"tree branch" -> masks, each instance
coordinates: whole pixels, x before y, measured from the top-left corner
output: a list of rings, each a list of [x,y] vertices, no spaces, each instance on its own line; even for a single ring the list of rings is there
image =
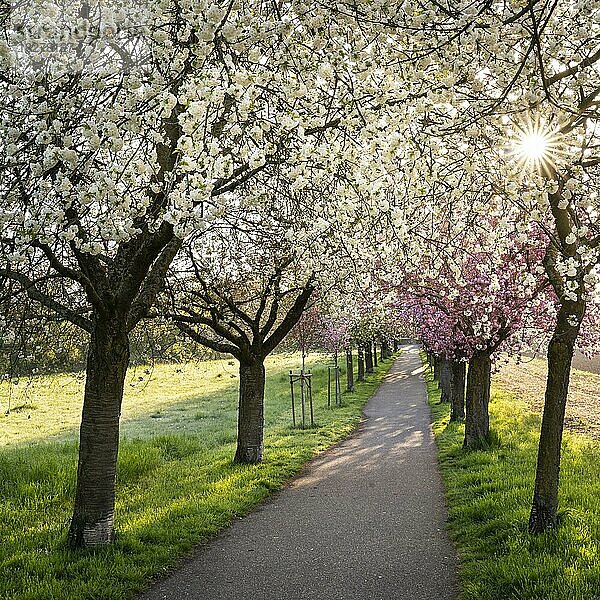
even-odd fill
[[[29,298],[38,302],[87,332],[91,333],[93,329],[92,322],[75,311],[61,304],[49,296],[38,289],[35,282],[23,274],[14,272],[7,269],[0,269],[0,277],[5,277],[18,282]]]
[[[182,245],[182,241],[178,238],[173,238],[165,247],[153,265],[150,272],[143,282],[142,287],[132,305],[129,315],[128,326],[130,332],[137,324],[148,312],[154,303],[159,292],[164,282],[166,274],[172,262]]]
[[[241,356],[241,352],[239,348],[231,344],[222,343],[202,335],[185,323],[180,321],[174,320],[175,325],[180,329],[180,331],[198,343],[217,352],[232,354],[235,358],[239,360]]]
[[[41,243],[39,240],[33,240],[31,245],[38,248],[43,252],[47,259],[51,268],[55,270],[61,276],[72,280],[80,284],[85,291],[90,303],[96,308],[101,310],[103,306],[102,299],[98,294],[89,278],[82,272],[68,267],[61,262],[51,248],[46,244]]]
[[[302,315],[307,304],[315,288],[312,282],[307,283],[300,294],[296,299],[293,306],[289,310],[280,324],[271,335],[265,341],[263,345],[265,355],[270,354],[279,344],[297,323]]]

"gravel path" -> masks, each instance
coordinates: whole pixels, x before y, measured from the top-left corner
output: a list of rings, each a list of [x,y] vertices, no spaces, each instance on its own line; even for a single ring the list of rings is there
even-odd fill
[[[426,399],[426,392],[417,346],[408,345],[365,409],[365,418],[355,434],[311,463],[308,468],[285,489],[245,518],[239,520],[210,543],[201,547],[176,573],[141,596],[141,600],[230,600],[454,600],[457,596],[457,558],[446,532],[446,513]]]

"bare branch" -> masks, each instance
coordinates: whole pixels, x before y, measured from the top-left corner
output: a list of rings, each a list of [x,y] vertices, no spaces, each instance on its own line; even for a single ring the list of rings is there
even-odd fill
[[[51,297],[39,290],[36,286],[36,282],[32,280],[23,274],[14,272],[8,269],[0,269],[0,277],[5,277],[18,282],[27,296],[41,304],[87,332],[91,333],[93,329],[91,320],[58,302]]]

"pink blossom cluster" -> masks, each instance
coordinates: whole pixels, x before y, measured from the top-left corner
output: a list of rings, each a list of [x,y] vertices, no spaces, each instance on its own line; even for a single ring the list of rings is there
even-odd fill
[[[321,320],[321,342],[325,349],[333,353],[338,353],[348,346],[351,341],[351,323],[349,318],[343,316],[336,319],[325,315]]]
[[[396,304],[400,317],[414,324],[422,341],[429,350],[448,358],[467,359],[479,351],[494,352],[502,350],[517,354],[540,342],[552,328],[556,310],[556,298],[542,270],[536,267],[541,263],[544,246],[539,239],[531,238],[525,243],[506,244],[506,249],[455,254],[452,259],[452,269],[448,264],[434,272],[426,265],[407,274],[403,284],[397,288],[398,294]]]

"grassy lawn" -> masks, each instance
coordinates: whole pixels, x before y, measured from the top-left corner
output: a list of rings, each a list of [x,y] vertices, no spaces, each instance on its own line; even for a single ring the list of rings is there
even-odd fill
[[[574,433],[579,433],[592,438],[600,442],[600,375],[572,368],[565,421],[565,428]],[[495,381],[502,390],[512,393],[524,401],[533,412],[542,413],[547,373],[547,360],[538,358],[526,358],[518,364],[510,361],[502,366],[499,372],[495,374]],[[591,368],[595,366],[600,357],[595,361],[587,361]],[[585,364],[584,359],[580,358],[577,364]]]
[[[491,450],[466,452],[461,449],[465,426],[458,424],[449,424],[449,406],[439,404],[439,393],[428,369],[428,388],[443,477],[447,491],[450,531],[459,551],[461,566],[462,600],[600,600],[600,450],[596,441],[580,435],[566,433],[563,448],[560,496],[560,526],[557,531],[534,537],[526,533],[533,487],[541,417],[529,410],[526,403],[499,389],[493,389],[490,410],[492,428],[500,442]]]
[[[359,420],[362,408],[393,361],[385,361],[353,394],[344,394],[342,407],[326,408],[327,357],[318,356],[306,366],[313,368],[316,428],[304,430],[291,428],[288,371],[299,366],[298,355],[278,355],[267,360],[265,463],[257,466],[234,466],[231,462],[236,446],[237,363],[225,360],[181,366],[161,365],[151,369],[138,368],[128,374],[118,469],[116,520],[117,542],[110,548],[75,553],[63,547],[73,500],[77,454],[77,428],[81,409],[82,377],[67,375],[43,377],[14,385],[11,394],[12,411],[0,420],[0,599],[121,600],[132,597],[154,576],[160,576],[185,553],[261,501],[272,491],[281,487],[305,462],[351,432]],[[5,411],[8,386],[0,387],[0,400]]]

